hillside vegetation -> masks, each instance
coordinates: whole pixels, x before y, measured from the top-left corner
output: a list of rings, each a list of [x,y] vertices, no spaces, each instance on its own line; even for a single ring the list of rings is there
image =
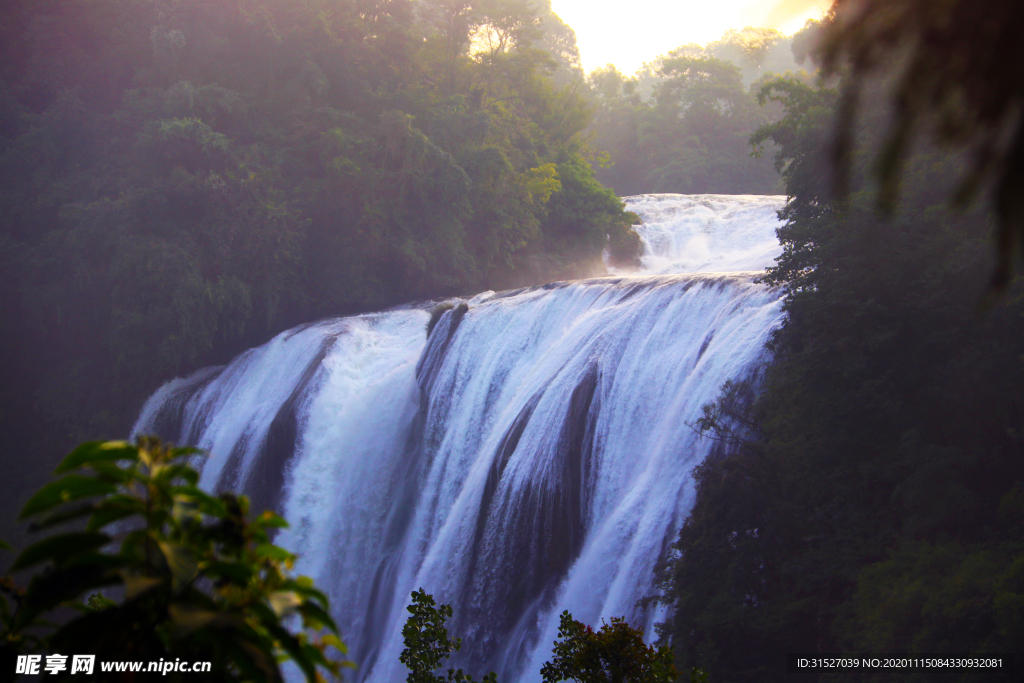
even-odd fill
[[[717,404],[708,406],[700,427],[723,443],[719,454],[696,468],[697,503],[661,569],[662,588],[675,613],[661,631],[674,645],[681,668],[699,663],[714,681],[789,681],[783,660],[786,652],[855,653],[1019,653],[1024,645],[1024,302],[1019,277],[998,301],[991,300],[994,218],[982,208],[957,213],[947,202],[966,166],[959,156],[921,145],[908,152],[898,207],[888,216],[880,214],[875,151],[882,147],[888,106],[884,83],[866,87],[850,154],[849,195],[836,194],[830,144],[840,101],[840,90],[782,80],[769,84],[763,96],[784,105],[786,116],[754,136],[778,144],[777,163],[791,196],[779,234],[785,251],[765,280],[785,288],[787,320],[769,345],[774,356],[759,386],[727,385]],[[881,672],[812,672],[806,680],[1008,681],[1009,672],[907,670],[894,677]]]
[[[0,291],[3,368],[0,378],[0,423],[15,453],[4,479],[4,519],[13,518],[18,503],[71,443],[98,435],[124,435],[146,395],[168,378],[226,359],[283,329],[324,316],[371,310],[423,298],[543,282],[597,272],[610,236],[616,262],[635,260],[637,243],[620,200],[593,177],[582,135],[590,119],[573,34],[542,2],[490,0],[472,4],[425,0],[13,0],[0,7],[0,253],[5,276]]]

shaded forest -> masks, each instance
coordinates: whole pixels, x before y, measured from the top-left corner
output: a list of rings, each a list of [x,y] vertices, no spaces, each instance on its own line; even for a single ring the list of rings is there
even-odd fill
[[[0,293],[4,362],[0,387],[0,422],[8,440],[2,516],[7,520],[60,454],[80,439],[125,434],[145,396],[170,377],[222,361],[290,326],[327,316],[374,310],[418,299],[543,282],[602,272],[601,254],[610,240],[612,262],[629,264],[639,245],[618,197],[594,179],[584,138],[590,115],[573,33],[543,3],[509,0],[469,3],[397,0],[252,0],[15,0],[0,8],[0,257],[6,275]]]
[[[884,71],[857,83],[860,104],[855,119],[841,109],[855,74],[842,68],[829,87],[782,79],[766,83],[760,97],[784,107],[784,118],[761,127],[751,141],[776,143],[775,161],[790,197],[779,236],[785,251],[764,280],[785,289],[787,320],[769,344],[774,359],[755,383],[727,385],[696,426],[720,444],[719,452],[696,469],[697,504],[660,569],[661,586],[674,612],[661,634],[673,644],[680,667],[702,665],[712,681],[787,681],[784,653],[1020,653],[1024,648],[1024,300],[1019,276],[993,296],[992,275],[1006,248],[994,249],[992,237],[999,229],[988,194],[974,208],[954,210],[950,201],[974,167],[970,156],[921,140],[903,146],[896,196],[887,168],[895,77]],[[802,680],[1011,681],[1011,673],[959,669],[888,672],[808,672]],[[849,123],[845,166],[835,166],[836,121]]]

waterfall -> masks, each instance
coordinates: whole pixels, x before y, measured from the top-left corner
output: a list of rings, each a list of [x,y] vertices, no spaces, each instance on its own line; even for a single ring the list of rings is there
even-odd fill
[[[780,292],[753,281],[781,250],[774,234],[784,197],[647,195],[625,199],[645,222],[639,229],[645,250],[641,272],[496,293],[486,291],[443,313],[427,338],[430,303],[377,313],[327,320],[288,331],[226,365],[169,382],[148,400],[134,430],[209,450],[200,485],[212,490],[241,490],[253,498],[253,509],[277,508],[291,524],[275,540],[301,556],[296,568],[326,591],[361,681],[391,683],[407,675],[398,658],[410,592],[421,586],[454,609],[449,631],[464,640],[458,664],[477,676],[495,669],[501,681],[535,681],[550,652],[562,610],[591,625],[621,615],[653,636],[653,624],[665,615],[637,603],[653,591],[652,568],[685,519],[695,496],[690,472],[714,447],[690,427],[725,381],[754,373],[763,360],[765,340],[782,319]]]

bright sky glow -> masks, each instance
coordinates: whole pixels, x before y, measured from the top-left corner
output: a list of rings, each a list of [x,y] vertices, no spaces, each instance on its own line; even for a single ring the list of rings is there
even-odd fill
[[[586,72],[609,63],[616,65],[623,74],[631,75],[643,64],[681,45],[691,43],[705,44],[718,39],[728,29],[748,26],[774,28],[788,35],[800,29],[808,18],[820,19],[831,4],[830,0],[552,0],[552,8],[564,22],[575,30],[583,67]]]

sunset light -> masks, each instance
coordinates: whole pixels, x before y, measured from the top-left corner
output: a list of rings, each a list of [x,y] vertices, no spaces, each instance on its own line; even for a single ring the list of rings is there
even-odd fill
[[[674,48],[687,43],[706,43],[719,39],[726,30],[748,26],[774,28],[788,35],[800,29],[809,18],[821,18],[829,4],[820,0],[690,0],[670,2],[663,0],[634,0],[626,6],[607,0],[552,0],[552,9],[565,22],[575,30],[584,70],[588,72],[609,63],[616,65],[622,73],[631,74],[643,64]]]

